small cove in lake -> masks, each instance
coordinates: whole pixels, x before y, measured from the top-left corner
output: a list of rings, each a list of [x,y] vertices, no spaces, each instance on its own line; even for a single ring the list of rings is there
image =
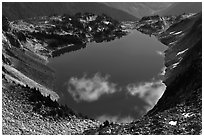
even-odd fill
[[[165,89],[165,85],[161,83],[161,72],[164,65],[164,58],[161,54],[166,48],[166,46],[159,42],[154,36],[150,37],[147,35],[143,34],[136,30],[132,30],[127,36],[108,42],[97,43],[93,42],[87,44],[86,48],[77,51],[66,53],[60,56],[54,58],[50,58],[48,64],[55,72],[56,81],[54,82],[56,91],[60,97],[59,102],[65,104],[74,110],[83,113],[90,117],[102,120],[108,119],[112,121],[128,122],[139,117],[144,114],[147,110],[151,108],[162,94]]]

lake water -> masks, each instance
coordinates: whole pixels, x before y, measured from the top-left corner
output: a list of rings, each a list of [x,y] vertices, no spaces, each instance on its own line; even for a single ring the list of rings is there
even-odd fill
[[[116,39],[110,42],[97,43],[93,42],[88,44],[86,48],[74,52],[66,53],[58,57],[51,58],[48,65],[56,71],[55,91],[59,94],[60,98],[59,102],[67,104],[72,109],[87,115],[90,117],[102,120],[108,119],[112,121],[128,122],[139,117],[152,107],[165,90],[165,86],[161,82],[161,73],[164,66],[164,58],[161,53],[167,48],[157,40],[154,36],[150,37],[134,30],[129,34],[120,39]]]

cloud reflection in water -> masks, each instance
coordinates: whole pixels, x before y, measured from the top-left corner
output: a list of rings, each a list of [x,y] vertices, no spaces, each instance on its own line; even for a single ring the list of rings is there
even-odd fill
[[[147,107],[147,111],[153,107],[157,102],[158,100],[162,95],[166,88],[165,84],[160,80],[159,81],[145,82],[137,84],[131,84],[127,85],[127,91],[130,95],[135,96],[137,96],[143,100],[148,104],[150,105]]]
[[[75,77],[71,77],[68,82],[68,91],[76,102],[86,101],[87,102],[93,102],[99,100],[102,95],[114,95],[114,93],[122,91],[125,92],[121,94],[125,94],[129,96],[141,99],[144,103],[146,105],[142,106],[138,106],[138,104],[133,105],[136,106],[131,109],[139,114],[144,114],[154,106],[162,95],[166,88],[165,84],[163,84],[161,80],[155,80],[147,82],[137,83],[133,83],[129,84],[125,87],[123,89],[118,87],[116,83],[114,83],[109,80],[110,76],[110,75],[105,74],[107,75],[102,76],[100,73],[96,73],[91,77],[87,77],[86,73],[83,77],[79,78]],[[108,114],[108,112],[104,112],[104,114],[99,115],[95,118],[101,121],[107,120],[115,122],[120,122],[124,123],[131,122],[134,118],[130,115],[120,115],[119,112],[113,115],[114,114]],[[125,101],[123,100],[117,100],[120,101]]]
[[[103,94],[112,94],[116,92],[116,84],[109,81],[109,75],[102,76],[100,73],[96,73],[93,77],[89,78],[85,75],[81,78],[73,77],[72,76],[68,82],[68,92],[71,94],[75,101],[79,102],[83,100],[84,101],[86,101],[90,102],[98,100]]]

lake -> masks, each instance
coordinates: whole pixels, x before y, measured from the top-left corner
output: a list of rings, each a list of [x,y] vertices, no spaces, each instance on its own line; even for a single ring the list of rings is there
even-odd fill
[[[66,53],[58,57],[50,58],[48,65],[55,71],[56,80],[54,83],[54,87],[60,98],[59,102],[65,104],[74,110],[82,113],[102,121],[108,119],[111,121],[128,122],[141,116],[154,106],[165,89],[165,85],[161,82],[162,78],[162,73],[164,66],[164,57],[162,53],[167,47],[161,43],[153,36],[151,37],[141,33],[136,30],[132,30],[127,36],[108,42],[97,43],[93,42],[87,44],[86,48],[72,52]]]

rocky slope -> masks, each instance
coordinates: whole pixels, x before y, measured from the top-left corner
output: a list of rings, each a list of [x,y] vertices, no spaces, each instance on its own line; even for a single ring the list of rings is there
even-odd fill
[[[167,87],[164,93],[153,109],[140,119],[127,124],[115,124],[107,122],[105,126],[101,126],[97,128],[83,132],[86,134],[141,134],[149,135],[150,134],[165,134],[169,135],[176,134],[201,134],[202,126],[202,59],[202,17],[201,13],[189,16],[181,17],[167,29],[159,29],[158,32],[150,29],[146,34],[154,34],[163,43],[169,47],[165,52],[165,61],[166,71],[164,83],[168,86]],[[153,24],[155,22],[150,19],[145,23],[150,24],[150,20]],[[143,28],[138,27],[139,31]],[[140,23],[139,26],[143,26]],[[145,24],[143,20],[143,25]]]
[[[2,84],[2,133],[5,135],[43,135],[50,134],[48,135],[67,134],[79,134],[83,133],[83,131],[88,129],[92,127],[96,127],[99,126],[100,122],[93,120],[91,120],[78,114],[74,112],[66,106],[61,106],[56,102],[52,101],[49,96],[47,97],[42,96],[39,90],[27,86],[23,86],[14,82],[12,83],[6,81],[8,80],[3,79]]]
[[[3,119],[2,124],[3,134],[81,134],[90,127],[99,127],[100,122],[86,117],[79,113],[75,112],[66,106],[59,105],[56,101],[58,100],[59,96],[52,90],[53,88],[54,72],[50,68],[46,66],[49,57],[57,56],[66,52],[71,52],[86,47],[86,42],[93,41],[99,42],[104,41],[108,41],[127,34],[127,32],[123,30],[118,22],[105,15],[98,16],[93,14],[85,13],[87,14],[77,14],[74,16],[67,15],[61,16],[43,17],[25,20],[19,20],[11,22],[4,16],[2,20],[3,24],[2,41],[2,90],[2,113]]]

